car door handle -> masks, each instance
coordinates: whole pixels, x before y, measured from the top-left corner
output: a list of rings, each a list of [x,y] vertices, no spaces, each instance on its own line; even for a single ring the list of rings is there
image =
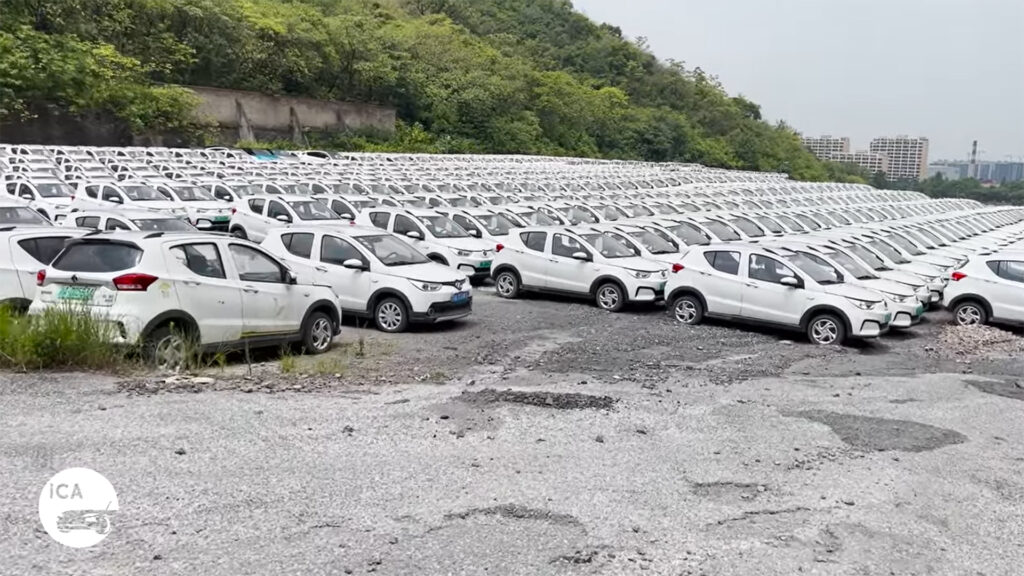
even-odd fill
[[[315,266],[315,270],[322,273],[327,273],[328,271],[329,270],[325,267],[321,266],[317,266],[316,268]]]
[[[745,285],[748,287],[754,288],[758,288],[759,287],[757,284],[751,283],[746,283]]]
[[[183,283],[188,286],[200,286],[202,282],[196,281],[184,280]]]
[[[257,293],[260,291],[256,288],[252,287],[243,287],[242,290],[247,293]]]
[[[698,275],[699,274],[703,276],[710,276],[710,273],[702,271],[698,271]]]

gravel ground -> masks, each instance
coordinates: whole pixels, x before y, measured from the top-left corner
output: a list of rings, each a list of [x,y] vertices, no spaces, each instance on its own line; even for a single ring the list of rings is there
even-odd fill
[[[635,574],[1019,574],[1024,558],[1024,422],[1024,338],[998,329],[952,329],[942,311],[908,333],[843,348],[813,348],[797,334],[742,330],[720,323],[687,328],[671,322],[662,309],[640,308],[613,316],[582,303],[534,298],[503,302],[484,289],[479,295],[470,321],[393,336],[348,326],[336,351],[318,358],[284,358],[266,352],[193,377],[142,376],[126,379],[90,374],[0,374],[0,537],[2,574]],[[41,531],[37,495],[53,472],[72,466],[93,467],[113,482],[121,504],[110,537],[91,549],[62,548]]]

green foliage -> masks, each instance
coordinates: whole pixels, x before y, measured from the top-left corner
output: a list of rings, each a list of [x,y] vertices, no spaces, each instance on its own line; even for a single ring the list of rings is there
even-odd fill
[[[985,203],[999,204],[1024,205],[1024,181],[1009,182],[998,185],[985,184],[975,179],[967,179],[947,180],[940,173],[921,182],[914,182],[910,188],[919,191],[936,198],[963,198],[975,200]]]
[[[36,316],[26,316],[5,307],[0,307],[0,367],[23,370],[52,369],[122,369],[131,365],[132,352],[130,348],[113,344],[114,325],[98,321],[88,314],[71,308],[51,308]]]
[[[201,85],[330,99],[373,101],[396,106],[401,122],[393,139],[374,134],[309,135],[322,147],[373,151],[530,153],[705,163],[712,166],[789,172],[797,178],[819,180],[838,174],[803,149],[791,128],[764,123],[759,106],[741,96],[730,96],[713,76],[675,61],[660,62],[647,49],[644,39],[628,42],[617,27],[592,22],[564,0],[43,0],[0,0],[0,118],[21,115],[40,102],[60,105],[74,112],[105,108],[125,120],[134,132],[194,129],[189,93],[157,83]]]

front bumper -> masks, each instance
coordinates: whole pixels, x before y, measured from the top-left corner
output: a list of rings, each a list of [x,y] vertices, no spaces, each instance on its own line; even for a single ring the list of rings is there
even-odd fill
[[[665,287],[667,279],[658,277],[646,280],[633,279],[628,283],[627,288],[629,301],[636,302],[659,302],[664,301],[665,295]]]
[[[436,323],[459,319],[469,316],[472,312],[472,295],[466,301],[455,303],[450,301],[443,301],[431,303],[427,308],[425,312],[410,312],[410,321],[414,323]]]
[[[475,279],[481,279],[490,277],[492,266],[492,258],[461,257],[452,265],[458,270],[470,278]]]
[[[867,339],[868,338],[876,338],[888,332],[892,322],[893,316],[893,310],[877,311],[864,311],[854,315],[850,318],[851,328],[851,337]]]
[[[892,315],[892,319],[890,325],[891,328],[905,329],[917,324],[920,322],[924,312],[924,306],[915,302],[914,304],[908,304],[896,302],[889,302],[889,308]]]

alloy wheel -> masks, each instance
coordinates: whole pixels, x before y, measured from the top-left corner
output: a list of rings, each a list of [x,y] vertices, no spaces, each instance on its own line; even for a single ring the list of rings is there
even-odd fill
[[[605,309],[612,309],[618,304],[620,296],[618,290],[611,286],[606,286],[601,288],[598,294],[598,302],[601,307]]]
[[[185,342],[181,337],[175,334],[169,334],[157,342],[154,348],[154,357],[158,368],[162,370],[176,371],[182,368],[184,364],[185,350]]]
[[[496,284],[496,289],[499,294],[504,297],[509,297],[515,292],[515,279],[508,273],[504,273],[498,276]]]
[[[959,325],[964,326],[968,326],[980,324],[982,315],[981,310],[976,306],[972,304],[964,305],[959,307],[956,314],[956,320]]]
[[[681,299],[675,304],[674,313],[677,320],[685,324],[690,324],[694,322],[697,317],[698,312],[696,306],[691,300]]]
[[[378,308],[377,319],[381,327],[388,331],[393,331],[398,329],[402,323],[402,311],[396,303],[388,301],[384,303]]]
[[[326,318],[320,317],[315,320],[311,328],[311,339],[313,346],[316,351],[322,351],[327,349],[332,339],[332,329],[330,321]]]
[[[839,328],[835,321],[829,318],[821,318],[814,322],[811,331],[811,336],[815,343],[827,345],[835,342],[838,338],[839,332]]]

